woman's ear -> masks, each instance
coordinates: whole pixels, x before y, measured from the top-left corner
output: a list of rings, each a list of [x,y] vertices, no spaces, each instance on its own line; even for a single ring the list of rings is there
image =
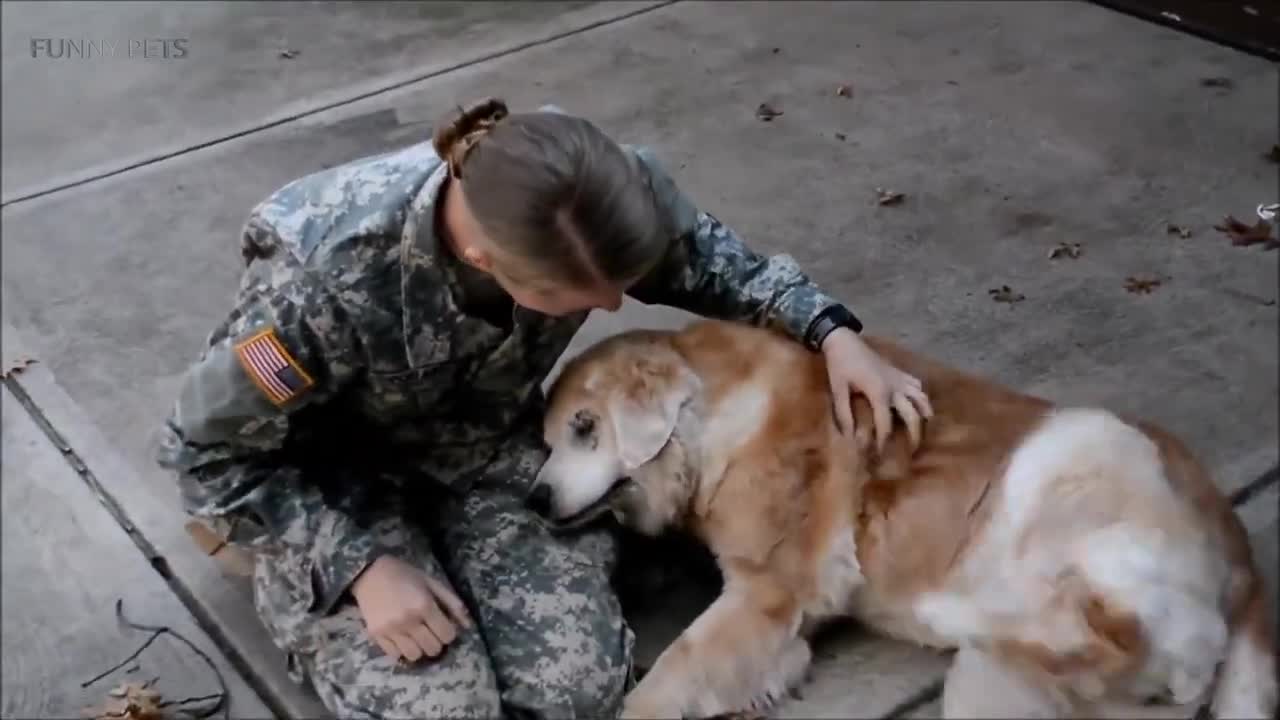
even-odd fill
[[[492,272],[492,257],[481,248],[472,245],[464,248],[462,251],[463,260],[468,264],[487,273]]]

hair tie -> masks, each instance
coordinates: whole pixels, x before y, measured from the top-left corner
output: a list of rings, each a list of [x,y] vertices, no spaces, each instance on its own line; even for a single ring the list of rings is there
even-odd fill
[[[481,139],[486,135],[501,121],[509,115],[507,108],[501,101],[491,100],[469,109],[458,108],[460,115],[452,127],[456,139],[451,144],[446,160],[450,167],[450,172],[453,177],[461,179],[461,167],[467,157]]]

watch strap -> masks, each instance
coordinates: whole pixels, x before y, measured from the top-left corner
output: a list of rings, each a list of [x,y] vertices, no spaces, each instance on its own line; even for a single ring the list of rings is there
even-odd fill
[[[836,329],[843,327],[851,329],[854,333],[859,333],[864,327],[855,315],[842,305],[833,305],[821,312],[810,325],[804,339],[804,344],[812,350],[820,350],[827,336]]]

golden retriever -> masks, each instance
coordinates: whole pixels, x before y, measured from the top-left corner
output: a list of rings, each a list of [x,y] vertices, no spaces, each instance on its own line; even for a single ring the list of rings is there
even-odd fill
[[[568,362],[550,389],[544,430],[550,454],[535,483],[552,521],[570,524],[605,511],[643,534],[686,529],[714,553],[724,580],[722,593],[662,654],[626,699],[623,715],[638,719],[764,711],[802,680],[811,657],[810,634],[824,620],[848,615],[891,637],[957,651],[945,681],[942,702],[945,717],[1064,717],[1101,712],[1111,703],[1209,703],[1218,718],[1272,717],[1277,705],[1275,657],[1269,607],[1244,528],[1206,470],[1180,441],[1152,424],[1128,420],[1100,408],[1058,406],[939,364],[882,339],[867,338],[876,351],[923,382],[936,414],[925,424],[896,429],[882,453],[873,446],[869,404],[856,398],[854,440],[838,433],[822,356],[767,329],[704,320],[679,331],[632,330],[603,340]]]

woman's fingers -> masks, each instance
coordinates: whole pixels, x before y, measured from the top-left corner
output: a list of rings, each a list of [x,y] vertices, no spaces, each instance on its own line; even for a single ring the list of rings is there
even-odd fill
[[[877,450],[881,452],[883,451],[893,425],[893,419],[890,408],[891,398],[891,393],[885,391],[877,392],[872,400]]]
[[[456,639],[457,633],[455,626],[445,615],[438,604],[432,603],[419,613],[421,626],[425,627],[440,643],[447,645]]]
[[[464,603],[446,584],[430,577],[426,577],[427,585],[439,604],[444,608],[452,619],[459,625],[463,627],[468,627],[472,625],[470,615]]]
[[[915,386],[905,393],[925,419],[933,417],[933,410],[931,402],[928,395],[917,380]]]
[[[894,393],[892,403],[894,408],[902,418],[910,438],[910,446],[913,453],[919,447],[922,433],[922,417],[905,393]]]
[[[841,379],[833,377],[830,382],[836,420],[841,434],[853,438],[854,426],[851,393],[848,383]]]
[[[432,628],[421,622],[410,625],[406,632],[427,657],[434,658],[440,654],[445,644]]]
[[[376,644],[380,647],[385,654],[393,659],[399,659],[402,655],[397,645],[384,635],[373,635],[372,638]]]
[[[422,657],[422,650],[412,636],[402,630],[393,632],[387,634],[387,639],[396,647],[399,655],[409,662],[414,662],[418,660]]]

